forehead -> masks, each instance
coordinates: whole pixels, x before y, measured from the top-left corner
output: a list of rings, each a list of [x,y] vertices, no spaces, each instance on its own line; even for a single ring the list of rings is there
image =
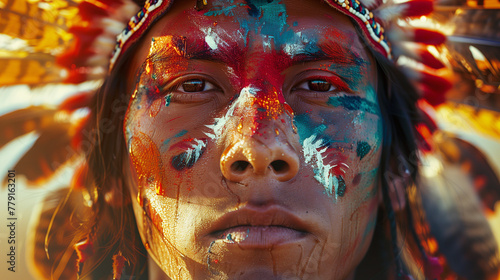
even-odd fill
[[[320,1],[289,0],[285,1],[250,1],[216,1],[208,1],[209,5],[199,11],[195,9],[195,1],[177,1],[166,15],[156,23],[144,37],[134,58],[134,70],[155,50],[151,48],[152,38],[166,36],[174,38],[181,38],[190,46],[199,46],[198,51],[208,48],[216,53],[222,49],[236,49],[246,55],[250,52],[271,52],[280,51],[292,56],[296,55],[317,53],[326,49],[337,53],[337,58],[360,59],[369,60],[369,57],[349,18]]]

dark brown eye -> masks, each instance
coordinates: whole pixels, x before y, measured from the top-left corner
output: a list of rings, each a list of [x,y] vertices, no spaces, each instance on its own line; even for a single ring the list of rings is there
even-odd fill
[[[191,79],[193,80],[189,80],[182,83],[182,90],[185,92],[199,92],[205,90],[205,81],[200,79]]]
[[[330,90],[332,86],[332,84],[326,81],[322,80],[309,80],[308,83],[308,89],[312,91],[322,92],[326,92]]]

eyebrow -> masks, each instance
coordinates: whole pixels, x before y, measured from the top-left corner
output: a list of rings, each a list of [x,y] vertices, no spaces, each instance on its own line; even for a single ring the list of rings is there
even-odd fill
[[[324,39],[324,42],[319,43],[316,45],[311,45],[314,43],[309,42],[305,44],[304,48],[300,49],[295,53],[292,53],[292,64],[296,64],[304,62],[310,62],[326,60],[326,61],[330,61],[338,65],[356,65],[360,66],[366,63],[366,60],[361,57],[358,53],[338,42],[339,41],[335,41],[330,37]]]
[[[181,36],[171,37],[169,46],[162,48],[162,51],[150,52],[146,59],[154,62],[157,61],[166,60],[174,58],[180,58],[211,61],[222,63],[228,63],[237,61],[238,56],[241,56],[243,52],[242,48],[236,43],[232,43],[226,42],[226,46],[213,49],[203,40],[194,40]],[[161,40],[161,38],[156,38],[156,40]]]
[[[220,46],[213,50],[204,40],[196,39],[192,39],[182,36],[168,36],[169,41],[167,46],[160,46],[161,51],[150,52],[146,59],[153,62],[178,58],[210,61],[220,63],[237,64],[244,55],[244,47],[235,42],[229,42],[225,41],[225,46]],[[306,62],[323,61],[329,61],[342,66],[356,65],[360,66],[366,63],[366,60],[353,50],[336,41],[331,38],[326,38],[315,46],[315,42],[306,42],[302,47],[287,53],[282,47],[277,53],[282,57],[289,57],[288,63],[283,63],[287,66]],[[165,40],[166,37],[157,37],[152,40],[160,41]]]

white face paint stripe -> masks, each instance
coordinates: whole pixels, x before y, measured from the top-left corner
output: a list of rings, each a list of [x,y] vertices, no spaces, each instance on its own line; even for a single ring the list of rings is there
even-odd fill
[[[224,116],[219,118],[214,118],[214,123],[210,125],[205,125],[211,132],[204,132],[205,135],[213,140],[217,140],[221,138],[223,130],[226,125],[234,114],[235,109],[239,106],[242,100],[249,98],[253,98],[260,90],[252,86],[247,86],[242,89],[239,96],[230,106],[228,110]]]
[[[208,27],[210,28],[202,29],[205,35],[205,41],[209,47],[213,50],[216,50],[221,42],[222,41],[218,35],[218,34],[212,31],[212,28]]]
[[[339,183],[337,178],[331,172],[332,169],[338,165],[324,164],[323,159],[326,157],[322,155],[327,149],[324,144],[322,139],[317,139],[316,141],[317,135],[315,134],[304,140],[303,145],[303,152],[306,163],[311,165],[315,174],[314,178],[320,183],[324,186],[326,194],[331,197],[334,195],[336,201],[338,197],[337,192]]]
[[[198,160],[201,156],[203,149],[204,148],[206,147],[206,143],[203,141],[198,139],[194,139],[195,143],[193,143],[191,148],[187,149],[187,150],[185,153],[186,157],[185,158],[185,163],[191,162],[191,159],[193,156],[194,158],[192,162],[197,162]]]

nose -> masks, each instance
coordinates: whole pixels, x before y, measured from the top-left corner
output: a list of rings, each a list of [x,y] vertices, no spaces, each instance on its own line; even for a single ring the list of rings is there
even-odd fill
[[[299,159],[296,153],[288,143],[283,143],[279,141],[275,141],[264,143],[252,137],[245,137],[229,146],[223,154],[221,158],[221,169],[223,174],[228,180],[238,182],[253,176],[268,176],[282,182],[287,181],[295,177],[299,169]]]
[[[294,132],[291,108],[285,103],[279,101],[278,91],[262,91],[256,94],[251,94],[244,90],[234,105],[236,108],[233,115],[233,120],[238,120],[231,123],[226,131],[226,147],[221,157],[220,166],[222,172],[227,180],[238,182],[253,176],[263,176],[275,179],[282,182],[288,181],[296,176],[299,169],[298,144],[298,136]]]

